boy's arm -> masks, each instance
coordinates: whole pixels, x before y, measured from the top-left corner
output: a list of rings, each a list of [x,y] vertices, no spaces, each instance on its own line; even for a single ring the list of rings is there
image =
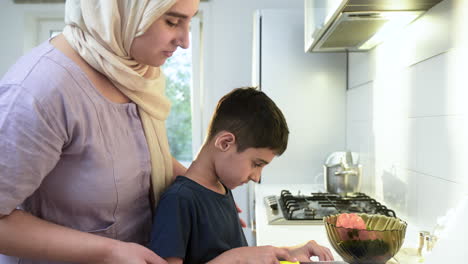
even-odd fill
[[[157,254],[168,260],[174,261],[172,263],[182,263],[182,261],[186,256],[186,250],[192,226],[192,222],[191,211],[193,207],[190,199],[178,191],[174,192],[172,191],[170,186],[167,193],[163,194],[156,210],[153,220],[153,225],[151,233],[151,240],[149,246],[150,249]]]
[[[181,264],[183,263],[183,259],[174,257],[168,257],[170,258],[165,258],[165,259],[168,263],[169,264]]]

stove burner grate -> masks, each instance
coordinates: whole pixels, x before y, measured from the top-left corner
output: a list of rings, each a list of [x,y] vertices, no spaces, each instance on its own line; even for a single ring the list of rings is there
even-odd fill
[[[292,195],[289,190],[282,190],[280,195],[279,204],[284,216],[289,220],[321,220],[326,216],[339,213],[361,213],[380,214],[392,217],[396,217],[395,212],[363,193],[354,193],[351,195],[345,196],[341,196],[337,194],[327,193],[311,193],[311,195]]]

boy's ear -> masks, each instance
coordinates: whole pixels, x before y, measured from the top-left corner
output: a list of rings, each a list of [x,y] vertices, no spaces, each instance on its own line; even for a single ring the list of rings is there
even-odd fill
[[[216,136],[215,145],[216,148],[222,151],[226,151],[230,149],[235,143],[235,135],[229,132],[223,131]]]

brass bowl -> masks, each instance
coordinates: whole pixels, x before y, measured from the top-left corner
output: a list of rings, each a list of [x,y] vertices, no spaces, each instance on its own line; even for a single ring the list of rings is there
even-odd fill
[[[407,223],[397,218],[380,215],[358,214],[364,221],[366,225],[367,230],[341,227],[336,227],[336,222],[339,214],[324,217],[324,221],[329,241],[337,253],[347,262],[351,264],[384,264],[396,254],[403,244],[407,227]]]

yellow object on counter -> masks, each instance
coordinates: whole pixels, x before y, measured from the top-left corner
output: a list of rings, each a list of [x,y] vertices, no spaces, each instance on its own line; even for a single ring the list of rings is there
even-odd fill
[[[280,261],[280,264],[300,264],[300,262],[298,261],[294,262],[286,261]]]

